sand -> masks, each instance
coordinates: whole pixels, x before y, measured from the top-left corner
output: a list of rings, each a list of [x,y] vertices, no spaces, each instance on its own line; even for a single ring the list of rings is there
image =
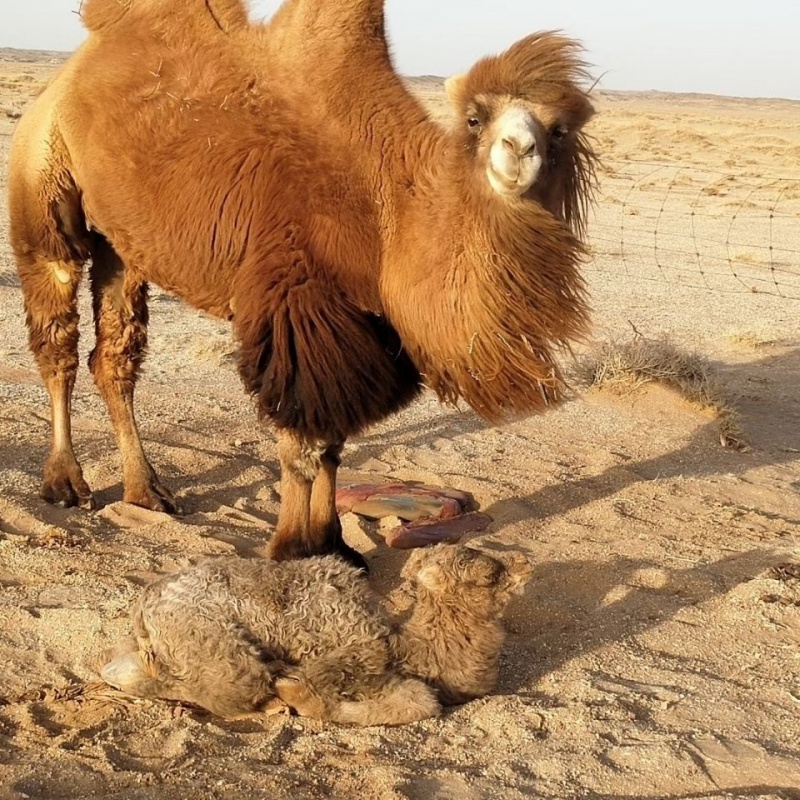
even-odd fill
[[[235,372],[229,330],[157,290],[153,295],[150,356],[137,394],[138,414],[148,454],[188,511],[180,520],[121,504],[120,468],[110,422],[83,366],[73,402],[76,449],[103,509],[95,513],[49,507],[37,498],[41,469],[48,447],[47,399],[26,346],[21,296],[7,240],[5,193],[0,194],[0,734],[0,798],[320,798],[476,800],[480,798],[800,798],[800,569],[781,567],[800,560],[800,103],[678,95],[601,93],[592,132],[605,159],[586,272],[592,293],[596,341],[628,335],[662,336],[707,355],[741,413],[749,452],[721,448],[716,419],[657,385],[632,392],[588,391],[553,413],[493,429],[468,412],[441,408],[431,396],[347,445],[342,480],[417,480],[470,491],[493,523],[469,542],[491,549],[523,549],[535,564],[533,580],[508,613],[509,640],[496,693],[432,720],[398,729],[354,729],[289,717],[230,723],[167,704],[124,702],[94,686],[99,651],[126,632],[129,599],[152,577],[209,554],[261,555],[276,519],[278,465],[272,436],[260,428]],[[54,67],[33,53],[27,62],[0,60],[0,175],[5,179],[9,140],[17,115]],[[384,545],[377,525],[347,515],[346,535],[371,561],[371,582],[390,604],[400,603],[399,572],[406,555]],[[441,83],[427,79],[414,86],[437,114],[446,114]],[[93,340],[86,288],[82,297],[83,363]]]

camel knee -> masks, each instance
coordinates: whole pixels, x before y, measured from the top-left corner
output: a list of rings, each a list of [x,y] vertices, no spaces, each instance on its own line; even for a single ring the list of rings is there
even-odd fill
[[[118,258],[105,243],[97,253],[91,274],[96,344],[89,357],[89,367],[96,385],[104,395],[111,391],[127,393],[132,392],[147,350],[147,284],[128,279]]]
[[[89,368],[96,386],[104,396],[110,392],[127,394],[132,393],[146,352],[147,342],[147,334],[146,327],[138,321],[123,321],[118,317],[110,317],[103,321],[102,332],[97,333],[95,346],[89,356]]]
[[[292,431],[282,431],[279,435],[277,449],[282,468],[301,481],[312,483],[322,467],[325,446],[315,443]]]
[[[39,313],[29,311],[27,316],[28,338],[29,346],[45,383],[49,387],[53,382],[64,383],[69,389],[73,385],[78,367],[79,316],[76,309],[70,307],[53,316],[46,316]]]
[[[73,262],[51,261],[33,261],[18,265],[23,292],[29,345],[45,382],[58,378],[73,381],[78,365],[79,317],[77,306],[77,290],[81,277],[81,265]]]

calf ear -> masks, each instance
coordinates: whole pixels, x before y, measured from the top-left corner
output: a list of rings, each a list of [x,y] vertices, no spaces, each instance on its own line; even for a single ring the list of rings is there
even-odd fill
[[[420,568],[421,564],[429,550],[428,548],[419,548],[412,551],[402,568],[401,573],[401,577],[407,580],[411,580],[415,579]]]
[[[506,587],[509,594],[521,594],[532,574],[533,568],[527,557],[521,553],[514,553],[504,559],[507,573],[506,580]]]
[[[450,77],[445,80],[444,86],[448,99],[452,105],[457,106],[461,92],[461,88],[464,84],[466,78],[466,74],[459,74]]]
[[[439,591],[447,585],[447,581],[441,568],[437,563],[430,563],[423,566],[416,575],[416,581],[430,591]]]

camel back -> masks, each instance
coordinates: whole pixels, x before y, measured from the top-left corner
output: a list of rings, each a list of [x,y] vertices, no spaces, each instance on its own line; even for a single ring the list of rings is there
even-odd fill
[[[156,0],[84,0],[80,13],[84,25],[90,32],[98,32],[114,27],[122,20],[147,19],[154,28],[159,22],[192,20],[208,25],[212,25],[225,32],[243,28],[248,24],[247,9],[240,0]]]

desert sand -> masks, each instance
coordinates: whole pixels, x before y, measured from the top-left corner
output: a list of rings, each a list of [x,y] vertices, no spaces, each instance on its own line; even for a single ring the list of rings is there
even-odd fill
[[[722,448],[713,416],[658,385],[632,391],[578,390],[575,400],[544,416],[490,428],[468,411],[443,408],[430,396],[347,446],[341,482],[414,480],[469,490],[493,524],[468,541],[488,549],[525,551],[535,565],[533,580],[508,613],[509,640],[496,693],[434,719],[397,729],[355,729],[284,716],[229,723],[167,703],[129,702],[97,686],[96,662],[101,650],[126,632],[128,601],[151,578],[211,553],[259,557],[276,519],[278,465],[271,433],[260,428],[235,372],[234,344],[227,329],[157,290],[152,294],[150,355],[138,392],[139,421],[151,461],[176,491],[187,513],[178,519],[121,504],[120,468],[110,423],[84,366],[74,396],[74,426],[77,454],[102,506],[96,513],[50,507],[37,497],[49,437],[47,399],[26,344],[21,295],[8,243],[5,192],[0,193],[0,798],[321,798],[473,800],[480,798],[800,798],[800,138],[800,102],[600,92],[592,131],[604,160],[586,270],[594,308],[593,340],[662,335],[708,356],[741,415],[748,451]],[[54,69],[50,56],[6,52],[0,64],[0,174],[5,181],[9,142],[17,116]],[[384,545],[380,526],[347,514],[346,537],[370,559],[372,585],[398,610],[408,604],[398,574],[407,555]],[[412,84],[436,115],[447,114],[440,80],[423,79]],[[88,292],[82,287],[83,364],[93,341]]]

